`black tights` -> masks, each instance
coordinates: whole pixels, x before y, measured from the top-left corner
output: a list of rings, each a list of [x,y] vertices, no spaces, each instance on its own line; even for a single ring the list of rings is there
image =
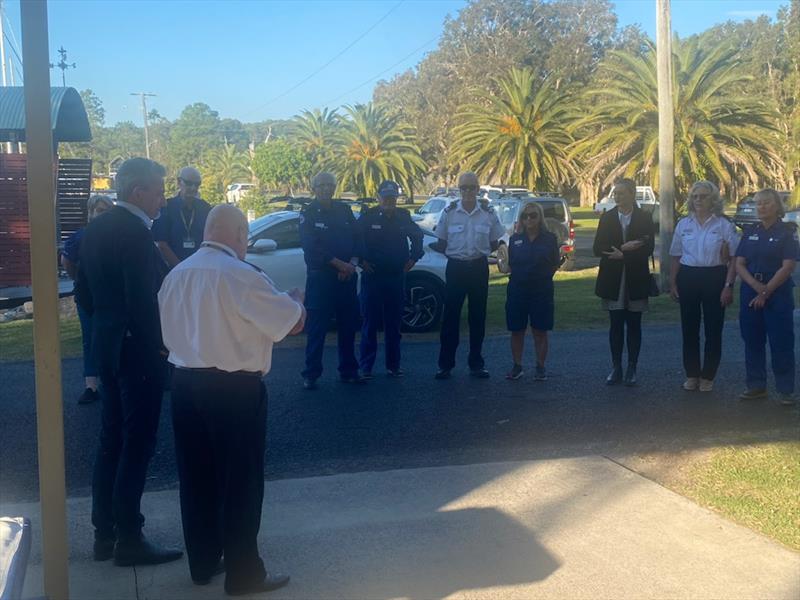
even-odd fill
[[[609,340],[614,367],[621,366],[624,343],[627,337],[628,364],[633,365],[637,364],[641,346],[641,325],[642,313],[624,310],[609,310],[610,323]],[[627,336],[625,336],[625,328],[627,324]]]

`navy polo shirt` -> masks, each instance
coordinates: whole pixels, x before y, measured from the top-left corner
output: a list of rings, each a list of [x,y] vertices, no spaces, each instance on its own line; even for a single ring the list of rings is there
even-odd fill
[[[309,271],[333,269],[328,263],[335,258],[348,262],[354,257],[359,258],[363,255],[363,242],[354,216],[349,206],[337,201],[332,202],[330,208],[325,208],[315,199],[303,211],[299,228],[305,261]]]
[[[78,264],[79,258],[80,246],[84,231],[85,228],[81,228],[69,236],[64,243],[63,254],[69,261],[76,265]]]
[[[401,208],[396,208],[392,211],[386,211],[380,207],[374,207],[363,211],[358,221],[359,228],[364,242],[364,253],[362,258],[373,265],[376,273],[398,274],[402,272],[406,262],[410,259],[416,261],[420,259],[424,254],[422,247],[423,232],[418,225],[414,223],[408,210]]]
[[[751,274],[760,273],[764,274],[766,283],[782,265],[783,260],[790,259],[797,260],[800,253],[800,247],[796,225],[778,221],[767,230],[761,222],[746,228],[738,247],[736,255],[745,258],[747,262],[747,269]],[[791,288],[794,284],[791,277],[778,289]]]
[[[158,219],[154,221],[152,231],[155,241],[164,241],[181,261],[195,253],[202,243],[207,216],[211,209],[210,205],[200,198],[194,198],[189,209],[183,198],[177,196],[168,200]]]
[[[551,281],[555,270],[559,265],[560,258],[557,237],[551,232],[542,230],[532,242],[526,233],[515,233],[510,237],[508,247],[510,274],[510,280],[516,283]]]

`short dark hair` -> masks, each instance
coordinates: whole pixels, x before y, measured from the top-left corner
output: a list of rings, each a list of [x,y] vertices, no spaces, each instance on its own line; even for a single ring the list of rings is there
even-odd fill
[[[141,157],[136,157],[124,161],[117,171],[115,178],[115,185],[118,201],[127,201],[135,187],[149,185],[153,179],[162,178],[166,177],[166,169],[161,165],[155,161]]]
[[[629,178],[619,178],[614,181],[614,187],[627,187],[635,196],[636,190],[636,184],[634,180]]]

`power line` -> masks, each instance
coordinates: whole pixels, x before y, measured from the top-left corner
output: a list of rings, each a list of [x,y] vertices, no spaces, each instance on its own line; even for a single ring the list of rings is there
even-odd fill
[[[324,106],[332,105],[342,98],[360,89],[376,80],[428,46],[438,39],[439,35],[438,34],[415,49],[393,64],[374,76],[364,82],[331,100],[330,100],[322,104]]]
[[[391,8],[379,19],[365,31],[338,53],[310,74],[284,92],[272,98],[265,103],[245,114],[245,116],[261,110],[278,100],[286,96],[301,86],[319,73],[354,46],[386,19],[401,5],[403,4],[405,0],[401,0]]]

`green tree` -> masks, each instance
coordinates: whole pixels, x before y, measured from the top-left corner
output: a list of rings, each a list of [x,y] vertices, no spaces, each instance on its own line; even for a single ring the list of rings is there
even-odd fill
[[[573,140],[568,129],[574,119],[574,110],[568,95],[556,89],[550,80],[538,81],[530,68],[512,68],[508,76],[498,79],[497,84],[500,90],[499,94],[483,93],[482,102],[464,106],[458,114],[459,123],[454,130],[454,143],[459,148],[458,157],[465,167],[476,171],[483,179],[499,183],[522,184],[531,189],[549,189],[564,184],[570,179],[571,167],[566,150]]]
[[[229,185],[238,181],[250,181],[249,157],[245,152],[239,151],[233,144],[225,143],[222,148],[211,151],[204,157],[200,167],[203,178],[203,198],[213,204],[219,204],[227,201],[226,192]]]
[[[673,82],[675,113],[675,165],[678,190],[686,191],[692,180],[707,179],[716,181],[725,189],[736,188],[741,178],[753,186],[769,181],[780,159],[778,152],[781,134],[776,125],[776,114],[762,98],[742,92],[751,78],[739,68],[736,49],[729,43],[709,46],[696,37],[681,41],[676,37],[673,46]],[[583,157],[588,167],[583,176],[600,179],[607,186],[620,175],[648,181],[656,188],[658,180],[658,112],[655,49],[651,44],[644,56],[616,50],[600,65],[598,85],[583,98],[582,104],[592,112],[581,120],[575,137],[581,139],[573,146],[573,156]]]
[[[304,151],[297,146],[284,139],[278,139],[259,145],[256,149],[252,161],[251,167],[260,184],[277,188],[284,188],[291,195],[292,189],[307,182],[310,176],[312,165]]]
[[[294,117],[290,134],[297,145],[305,152],[311,163],[313,172],[319,172],[331,168],[334,162],[336,147],[340,130],[340,123],[336,109],[330,110],[326,107],[323,109],[305,110],[300,114]]]
[[[170,136],[165,153],[164,160],[170,172],[175,173],[184,166],[200,164],[202,157],[211,151],[219,150],[224,144],[225,136],[218,113],[203,103],[194,103],[183,110],[170,129]]]
[[[391,113],[387,107],[369,103],[343,107],[347,115],[341,119],[341,148],[338,157],[341,189],[354,191],[361,197],[373,197],[381,180],[394,179],[407,189],[412,189],[415,180],[421,179],[427,168],[416,142],[414,129],[402,122],[401,115]]]

